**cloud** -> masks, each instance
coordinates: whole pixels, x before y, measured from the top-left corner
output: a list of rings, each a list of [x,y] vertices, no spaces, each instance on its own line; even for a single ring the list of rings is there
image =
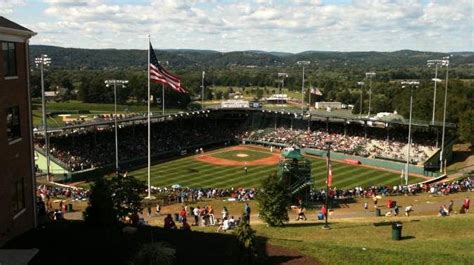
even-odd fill
[[[0,15],[8,15],[12,13],[13,13],[14,9],[17,8],[21,7],[25,5],[25,0],[0,0]]]
[[[151,33],[154,38],[159,39],[159,47],[168,48],[191,48],[214,49],[225,51],[250,49],[277,50],[296,52],[306,50],[396,50],[404,48],[441,51],[454,50],[473,50],[472,31],[473,20],[471,0],[425,2],[412,0],[362,0],[345,3],[333,4],[329,1],[313,0],[272,1],[258,0],[227,1],[207,0],[152,0],[135,4],[129,1],[99,0],[44,0],[46,7],[44,12],[50,23],[33,25],[33,30],[45,35],[45,39],[60,39],[73,38],[75,43],[83,47],[100,42],[101,46],[109,45],[116,48],[143,48],[140,42],[129,41]],[[450,36],[448,40],[439,41],[440,36]]]

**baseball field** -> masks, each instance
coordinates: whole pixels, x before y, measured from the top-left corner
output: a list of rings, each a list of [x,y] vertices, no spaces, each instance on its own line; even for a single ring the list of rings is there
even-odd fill
[[[198,154],[152,166],[151,171],[151,185],[160,187],[178,184],[184,187],[200,187],[204,188],[213,187],[219,188],[242,187],[248,188],[259,187],[261,180],[277,170],[281,155],[278,151],[270,152],[269,148],[245,145],[230,147]],[[372,185],[391,185],[400,184],[400,173],[371,168],[360,165],[355,165],[332,161],[333,173],[333,186],[340,188],[352,188],[358,186],[366,187]],[[311,160],[312,172],[316,188],[325,188],[326,172],[326,160],[320,158],[307,156]],[[142,180],[147,180],[147,167],[128,173]],[[409,183],[416,183],[426,179],[416,176],[410,176]]]

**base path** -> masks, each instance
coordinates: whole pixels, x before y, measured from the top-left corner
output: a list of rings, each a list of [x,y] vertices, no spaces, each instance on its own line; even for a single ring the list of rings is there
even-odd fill
[[[279,163],[280,159],[280,152],[272,153],[270,157],[265,158],[251,161],[239,161],[219,158],[212,156],[213,154],[222,153],[230,151],[234,151],[239,150],[243,151],[247,150],[252,151],[261,151],[261,148],[255,148],[244,146],[237,146],[224,149],[213,152],[207,154],[194,156],[196,160],[207,163],[216,165],[231,166],[246,166],[269,165],[275,165]]]

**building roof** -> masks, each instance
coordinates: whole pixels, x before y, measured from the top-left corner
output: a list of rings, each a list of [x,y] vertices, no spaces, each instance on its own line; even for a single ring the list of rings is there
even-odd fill
[[[0,16],[0,33],[3,33],[11,35],[15,35],[25,37],[30,37],[36,35],[36,33],[27,28],[24,27],[14,22],[9,20],[6,18],[2,16]]]
[[[9,28],[24,31],[28,31],[32,33],[34,33],[34,32],[14,22],[9,20],[2,16],[0,16],[0,27]]]

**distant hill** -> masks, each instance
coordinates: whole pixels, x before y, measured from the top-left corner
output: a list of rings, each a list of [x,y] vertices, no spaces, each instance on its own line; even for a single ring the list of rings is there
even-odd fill
[[[258,67],[292,67],[300,60],[307,60],[319,66],[340,68],[363,67],[367,69],[378,69],[405,68],[425,66],[428,59],[434,59],[453,54],[451,61],[453,66],[474,65],[474,52],[443,53],[406,50],[391,52],[343,52],[307,51],[295,54],[282,52],[248,51],[221,52],[209,50],[175,49],[155,50],[159,61],[168,61],[172,68],[192,68],[196,67],[211,68],[217,68],[237,66]],[[47,54],[53,59],[53,67],[69,69],[117,69],[138,68],[146,69],[147,58],[147,50],[91,49],[67,48],[42,45],[30,45],[31,61],[42,53]]]

